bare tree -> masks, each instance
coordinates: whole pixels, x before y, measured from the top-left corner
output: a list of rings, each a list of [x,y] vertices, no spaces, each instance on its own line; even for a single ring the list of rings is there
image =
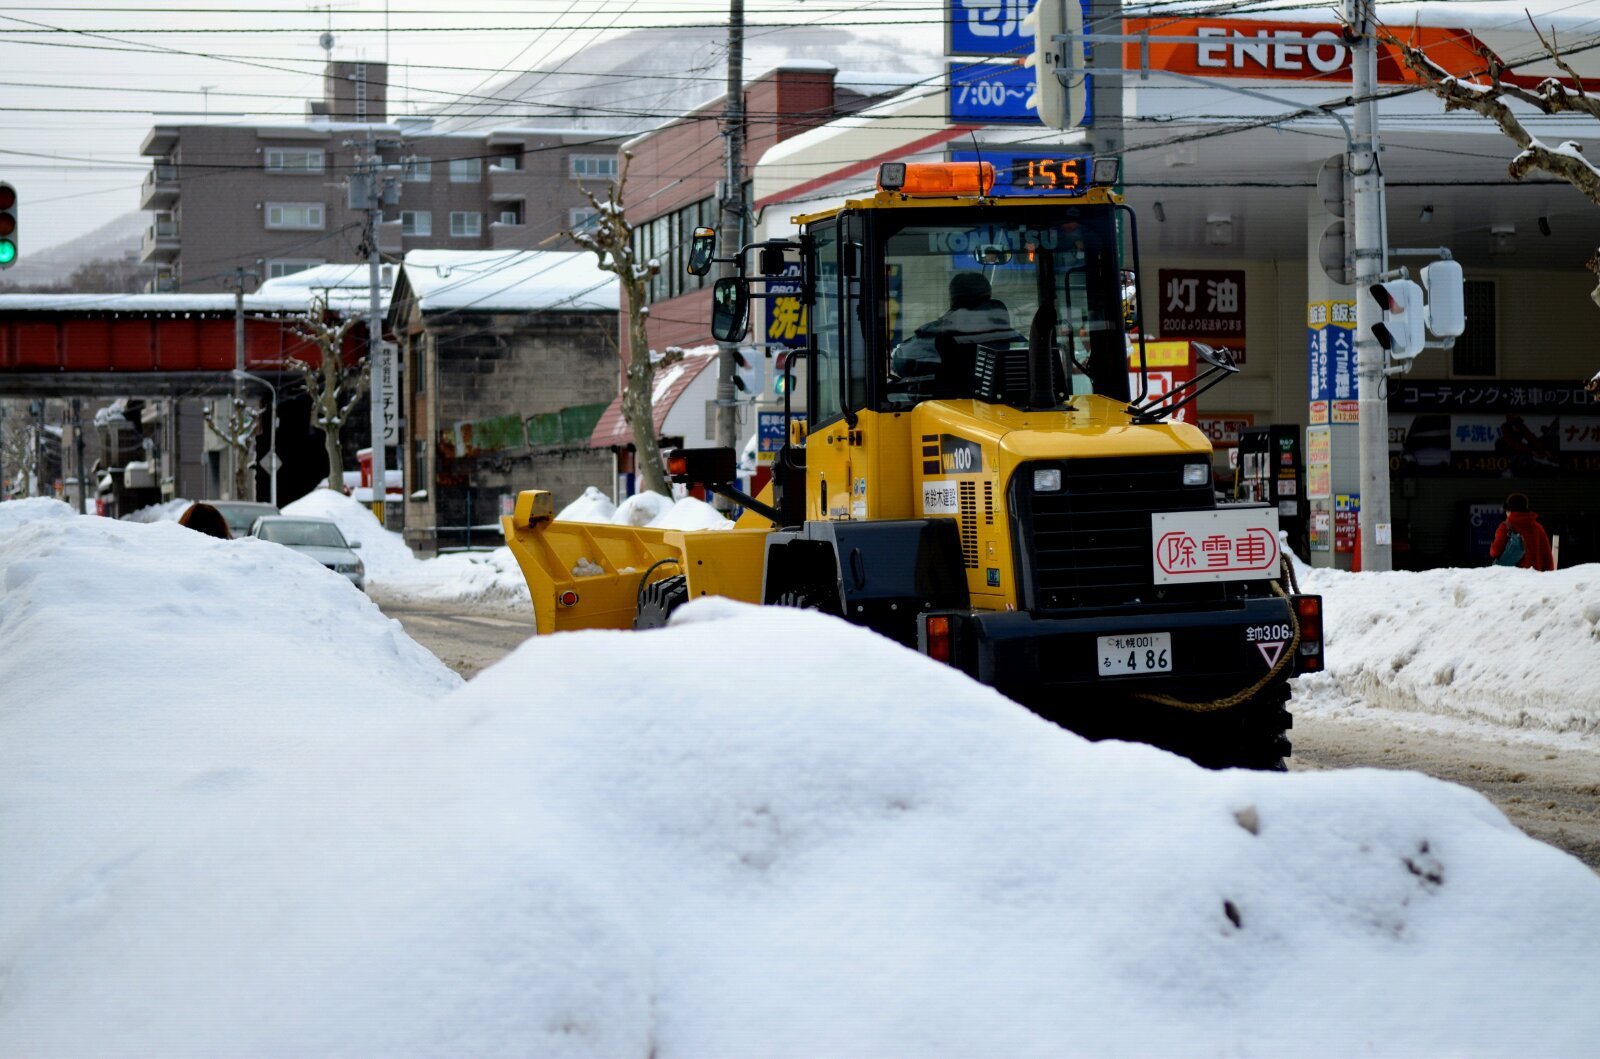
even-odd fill
[[[1452,75],[1430,59],[1414,40],[1406,42],[1389,33],[1385,39],[1400,49],[1402,60],[1429,91],[1443,100],[1446,111],[1468,110],[1492,120],[1520,149],[1507,168],[1511,178],[1520,180],[1536,170],[1565,180],[1600,206],[1600,168],[1586,159],[1581,142],[1566,141],[1552,147],[1531,135],[1505,100],[1518,100],[1547,115],[1585,115],[1600,122],[1600,99],[1589,95],[1581,78],[1563,56],[1553,26],[1547,39],[1529,14],[1529,21],[1548,55],[1571,83],[1550,76],[1531,89],[1507,81],[1505,63],[1482,46],[1476,52],[1485,63],[1483,84]],[[1600,399],[1600,371],[1586,382],[1586,388]],[[1600,250],[1588,262],[1586,268],[1600,276]],[[1590,295],[1600,305],[1600,283]]]
[[[343,492],[343,462],[341,434],[350,412],[365,392],[370,370],[370,359],[364,354],[355,367],[346,367],[342,357],[345,337],[362,320],[352,315],[336,323],[328,315],[326,295],[315,296],[306,313],[292,320],[291,331],[315,345],[320,353],[316,365],[292,356],[286,362],[288,367],[300,373],[311,401],[311,422],[324,436],[329,469],[327,488]]]
[[[646,326],[648,311],[645,301],[648,282],[662,270],[659,259],[638,260],[632,240],[634,228],[625,218],[624,191],[633,154],[624,150],[618,176],[603,200],[587,188],[580,189],[597,213],[592,228],[568,230],[568,237],[596,255],[600,267],[617,275],[621,281],[627,317],[629,354],[625,364],[627,380],[622,394],[621,411],[634,438],[635,458],[641,489],[670,496],[657,435],[653,404],[653,389],[656,371],[682,358],[682,350],[671,349],[659,355],[650,349]]]
[[[253,464],[254,439],[261,417],[261,410],[242,397],[234,397],[209,403],[204,407],[204,422],[223,441],[232,457],[233,475],[232,498],[238,500],[252,499],[250,475]]]

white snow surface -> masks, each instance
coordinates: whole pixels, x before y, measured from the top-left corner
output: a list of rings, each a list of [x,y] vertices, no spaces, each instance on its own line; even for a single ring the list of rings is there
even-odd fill
[[[1210,773],[1148,747],[1085,743],[959,675],[863,630],[815,613],[696,600],[658,633],[584,632],[535,639],[463,687],[339,577],[258,541],[218,542],[173,525],[13,514],[0,504],[0,849],[1,1054],[39,1056],[333,1055],[598,1057],[1219,1055],[1242,1056],[1591,1055],[1600,1026],[1600,879],[1573,858],[1520,834],[1478,794],[1407,772]],[[762,694],[722,693],[671,674],[718,670],[731,640],[808,645],[763,655]],[[81,666],[88,599],[103,629],[92,667]]]
[[[402,270],[421,310],[425,312],[472,308],[479,311],[615,311],[619,303],[618,277],[600,269],[594,255],[586,252],[552,251],[501,251],[412,250],[405,254]]]
[[[1600,743],[1600,694],[1593,663],[1600,654],[1600,564],[1586,564],[1551,573],[1499,567],[1441,569],[1423,572],[1352,573],[1296,566],[1302,590],[1324,595],[1327,673],[1298,680],[1292,710],[1339,710],[1353,698],[1369,707],[1552,733],[1569,733]]]

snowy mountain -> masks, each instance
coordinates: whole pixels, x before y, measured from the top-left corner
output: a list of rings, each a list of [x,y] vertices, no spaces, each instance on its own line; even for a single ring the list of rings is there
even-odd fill
[[[724,94],[726,87],[726,29],[720,26],[637,30],[589,44],[561,59],[535,61],[540,68],[517,74],[465,96],[433,113],[441,129],[459,130],[509,124],[639,130],[653,127]],[[840,29],[810,27],[774,30],[753,26],[747,32],[744,61],[745,80],[786,62],[828,62],[840,71],[839,81],[871,94],[882,94],[918,79],[938,77],[943,43],[929,27],[909,27],[909,34],[869,34]]]
[[[143,229],[149,222],[149,215],[143,211],[130,211],[80,236],[42,250],[32,249],[24,242],[19,262],[0,276],[0,289],[9,288],[37,287],[64,282],[79,267],[91,261],[104,259],[119,260],[139,249]]]

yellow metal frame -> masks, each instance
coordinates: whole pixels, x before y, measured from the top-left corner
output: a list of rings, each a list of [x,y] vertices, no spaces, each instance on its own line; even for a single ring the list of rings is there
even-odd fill
[[[599,523],[554,521],[551,495],[542,489],[519,492],[513,515],[501,517],[505,538],[528,584],[538,633],[598,628],[631,629],[641,585],[679,574],[685,575],[690,598],[713,595],[760,603],[767,527],[696,531],[668,530]],[[565,605],[561,598],[570,592],[576,599]]]

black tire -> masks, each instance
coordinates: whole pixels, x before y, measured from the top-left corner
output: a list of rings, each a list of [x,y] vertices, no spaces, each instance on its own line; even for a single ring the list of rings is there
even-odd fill
[[[673,575],[648,584],[641,593],[633,625],[634,630],[641,631],[666,627],[672,613],[688,599],[687,578],[682,575]]]

